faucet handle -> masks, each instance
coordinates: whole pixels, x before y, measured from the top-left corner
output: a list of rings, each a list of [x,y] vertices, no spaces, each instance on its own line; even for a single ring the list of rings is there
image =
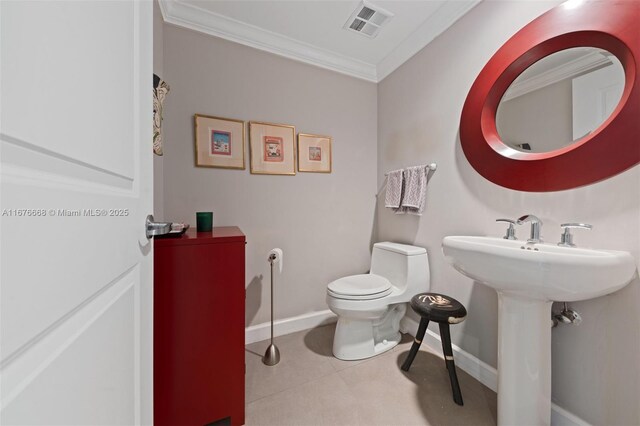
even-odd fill
[[[559,225],[565,230],[561,235],[561,239],[557,246],[569,247],[573,247],[577,246],[573,243],[573,236],[570,231],[572,228],[592,230],[593,226],[589,224],[579,223],[566,223]]]
[[[516,240],[515,231],[514,225],[518,223],[515,220],[503,218],[498,218],[500,219],[496,219],[496,222],[502,222],[509,223],[509,226],[503,239],[514,240]]]
[[[561,228],[566,228],[564,229],[571,228],[576,228],[589,229],[589,230],[593,228],[593,226],[589,224],[579,223],[566,223],[564,224],[560,224]]]

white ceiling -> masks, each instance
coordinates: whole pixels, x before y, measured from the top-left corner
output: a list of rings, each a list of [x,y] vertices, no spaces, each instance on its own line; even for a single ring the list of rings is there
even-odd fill
[[[526,69],[514,80],[502,98],[503,102],[542,88],[566,79],[570,79],[609,65],[617,64],[624,80],[624,69],[617,58],[608,51],[592,47],[577,47],[559,51],[543,58]]]
[[[219,0],[160,0],[161,11],[166,22],[200,31],[270,52],[370,81],[380,81],[450,26],[481,0],[472,0],[370,1],[375,6],[379,6],[395,15],[384,27],[375,39],[343,29],[344,24],[362,1],[356,0],[328,1],[324,0],[271,1]]]

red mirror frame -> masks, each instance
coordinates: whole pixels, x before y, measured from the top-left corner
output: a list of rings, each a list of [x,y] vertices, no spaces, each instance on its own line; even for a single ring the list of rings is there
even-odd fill
[[[640,81],[637,62],[640,58],[640,1],[587,1],[576,6],[573,0],[552,9],[527,25],[506,42],[493,56],[482,70],[471,88],[464,105],[461,118],[460,135],[462,149],[471,165],[485,178],[504,187],[521,191],[542,192],[565,190],[597,182],[627,170],[640,162]],[[527,153],[513,149],[502,142],[496,130],[496,112],[502,96],[516,78],[533,63],[557,51],[580,46],[591,46],[607,50],[616,56],[625,68],[625,86],[621,100],[611,116],[597,129],[589,135],[570,145],[554,151],[542,153]]]

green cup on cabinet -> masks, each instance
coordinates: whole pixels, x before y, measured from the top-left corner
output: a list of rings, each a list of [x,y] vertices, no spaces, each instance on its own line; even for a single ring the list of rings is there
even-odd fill
[[[196,218],[197,232],[211,232],[213,227],[213,212],[196,212]]]

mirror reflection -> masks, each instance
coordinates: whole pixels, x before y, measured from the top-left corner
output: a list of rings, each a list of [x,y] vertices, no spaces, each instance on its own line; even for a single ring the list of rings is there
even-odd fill
[[[618,59],[608,51],[591,47],[578,47],[557,52],[544,58],[527,68],[510,86],[502,98],[497,110],[496,123],[499,136],[505,144],[519,151],[537,153],[552,151],[569,145],[592,133],[607,119],[617,106],[623,93],[625,78],[624,69]]]

